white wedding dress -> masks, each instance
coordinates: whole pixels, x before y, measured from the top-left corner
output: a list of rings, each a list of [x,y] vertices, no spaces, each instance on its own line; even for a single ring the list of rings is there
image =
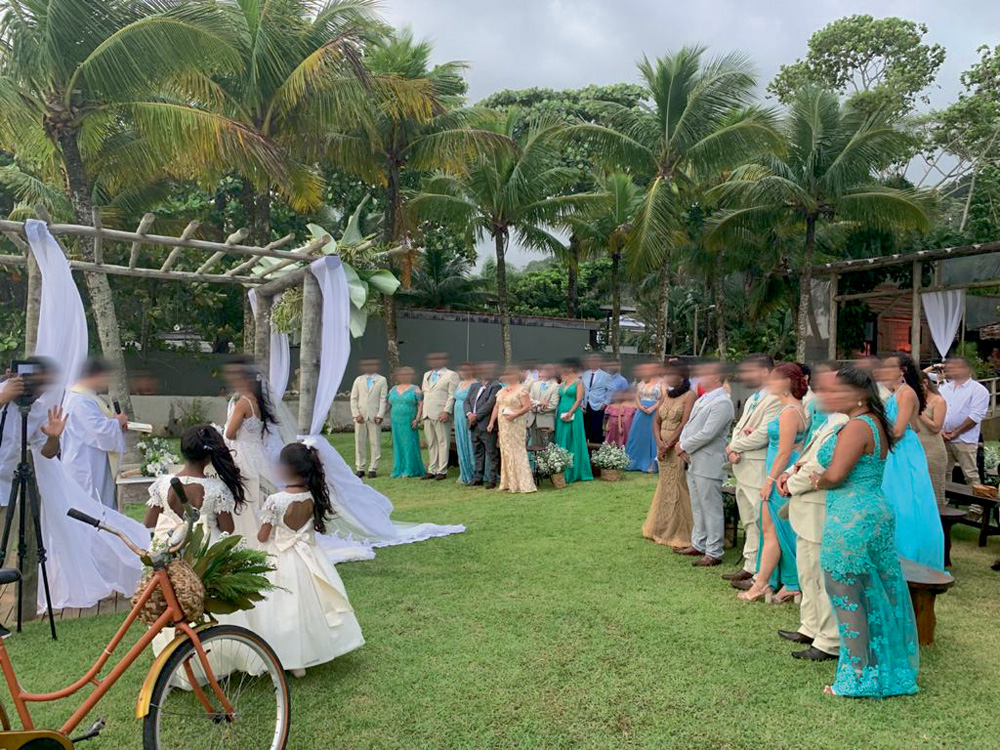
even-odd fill
[[[234,514],[234,533],[241,535],[250,546],[256,544],[256,537],[260,524],[260,510],[264,499],[279,488],[275,481],[268,453],[264,425],[251,403],[252,415],[245,418],[233,439],[224,438],[242,477],[246,493],[246,503],[238,514]],[[227,412],[227,421],[232,418],[233,410],[239,398],[234,398],[230,400]],[[223,428],[222,435],[227,432]]]

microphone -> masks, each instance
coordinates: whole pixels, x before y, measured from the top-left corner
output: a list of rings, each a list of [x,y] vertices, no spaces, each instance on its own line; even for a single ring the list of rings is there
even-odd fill
[[[113,408],[116,414],[121,414],[122,412],[121,408],[120,403],[116,398],[112,402]]]

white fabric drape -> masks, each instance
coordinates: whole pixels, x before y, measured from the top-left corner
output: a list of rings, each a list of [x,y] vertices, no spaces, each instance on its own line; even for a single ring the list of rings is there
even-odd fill
[[[954,340],[960,326],[965,309],[965,289],[922,293],[922,300],[923,307],[934,343],[941,357],[945,358]],[[919,352],[913,355],[918,356]]]
[[[290,369],[290,347],[288,335],[275,330],[272,324],[269,339],[269,367],[268,378],[272,397],[277,401],[281,400],[287,388]],[[259,302],[256,290],[252,289],[247,293],[253,314],[257,315]],[[280,294],[275,300],[280,299]]]
[[[38,263],[41,277],[41,301],[36,354],[54,361],[59,367],[58,382],[32,408],[28,424],[41,503],[42,533],[48,556],[47,566],[53,608],[88,608],[116,592],[130,596],[138,584],[142,571],[142,563],[117,537],[96,530],[67,517],[69,508],[76,508],[126,533],[140,547],[149,547],[149,533],[141,524],[100,503],[74,481],[60,461],[43,457],[40,450],[45,441],[39,430],[48,407],[60,401],[67,387],[76,380],[88,349],[87,326],[82,301],[61,247],[42,221],[29,220],[24,227],[30,248]],[[4,441],[20,438],[19,419],[7,420],[13,434],[4,433]],[[38,606],[41,612],[45,605],[44,592],[39,573]]]

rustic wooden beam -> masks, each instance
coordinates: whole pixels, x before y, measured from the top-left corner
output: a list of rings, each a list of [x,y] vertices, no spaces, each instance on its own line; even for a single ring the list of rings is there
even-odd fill
[[[197,270],[198,273],[205,273],[227,254],[223,249],[216,252],[204,263]],[[231,246],[243,240],[249,233],[246,228],[241,228],[229,236],[225,242],[225,246]]]
[[[226,275],[235,275],[243,272],[253,267],[260,260],[257,258],[252,258],[230,269],[225,272]],[[292,241],[295,237],[294,232],[287,235],[266,245],[264,249],[269,250],[277,248],[285,245]]]
[[[311,256],[318,250],[326,245],[332,239],[329,234],[312,239],[300,252]],[[272,265],[254,274],[255,277],[262,279],[274,273],[300,261],[289,259]],[[310,257],[310,261],[315,258]]]
[[[271,329],[271,309],[274,298],[257,296],[255,322],[254,359],[263,367],[265,372],[269,372],[270,353],[269,349]]]
[[[306,273],[303,278],[302,320],[300,358],[300,395],[298,421],[300,434],[309,434],[311,426],[319,377],[322,329],[322,293],[317,280],[312,273]]]
[[[833,262],[813,267],[813,273],[817,275],[827,275],[834,272],[845,273],[908,264],[918,260],[922,262],[972,256],[981,254],[1000,253],[1000,241],[983,243],[920,251],[908,254],[897,254],[880,257]]]
[[[98,231],[94,238],[93,251],[94,263],[98,265],[103,264],[103,235]],[[99,208],[93,206],[92,211],[92,221],[94,226],[97,230],[102,230],[102,222]]]
[[[160,272],[166,272],[175,264],[184,250],[184,246],[178,246],[171,250],[168,256],[160,268]],[[179,239],[183,242],[186,242],[200,226],[200,222],[196,220],[192,220],[184,229]]]
[[[248,285],[252,286],[260,283],[259,279],[247,276],[227,276],[219,274],[199,274],[195,272],[177,271],[163,272],[157,269],[139,268],[131,269],[126,266],[107,264],[98,265],[90,262],[70,260],[69,264],[72,270],[77,271],[104,273],[110,275],[171,281],[184,281],[204,283],[214,283]],[[27,266],[27,259],[23,256],[1,255],[0,260],[0,265],[23,267]]]
[[[258,295],[271,297],[290,288],[301,284],[304,276],[308,273],[308,265],[295,269],[276,279],[268,281],[256,287]],[[259,282],[265,281],[258,277],[252,277]]]
[[[921,338],[921,301],[920,297],[923,271],[923,264],[920,260],[912,262],[911,299],[911,355],[918,366],[920,362]]]
[[[971,289],[1000,287],[1000,277],[983,280],[956,284],[935,285],[927,287],[921,287],[920,293],[944,291],[963,289]],[[890,297],[897,298],[906,291],[897,288],[887,290],[841,295],[836,296],[838,301],[844,301],[870,299],[882,297]]]
[[[142,218],[138,227],[135,233],[140,238],[145,236],[155,219],[154,213],[146,213]],[[142,243],[140,239],[136,239],[132,244],[130,253],[129,268],[136,269],[139,254]],[[100,231],[96,236],[100,237]]]

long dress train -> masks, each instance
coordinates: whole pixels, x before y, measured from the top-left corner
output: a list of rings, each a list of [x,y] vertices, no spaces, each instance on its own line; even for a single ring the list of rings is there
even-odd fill
[[[918,636],[912,604],[896,550],[895,516],[890,503],[882,491],[885,462],[880,456],[880,437],[873,420],[868,415],[860,417],[874,434],[875,447],[872,453],[862,455],[846,480],[839,486],[827,490],[827,518],[821,547],[821,564],[825,573],[826,585],[840,628],[841,649],[833,690],[839,695],[855,697],[882,697],[916,693],[919,662]],[[822,464],[829,466],[840,435],[839,430],[821,446],[817,455]]]
[[[506,419],[505,412],[518,410],[521,406],[522,387],[518,387],[509,392],[506,396],[497,396],[500,412],[497,422],[498,436],[498,444],[501,458],[498,489],[514,493],[528,493],[536,491],[526,448],[527,436],[527,414],[523,414],[512,420]]]
[[[693,517],[689,491],[685,475],[684,463],[674,450],[670,450],[665,457],[658,462],[659,472],[657,487],[642,530],[643,537],[658,543],[680,548],[690,546]],[[675,398],[665,397],[659,409],[661,424],[661,439],[665,441],[679,428],[688,404],[697,397],[691,390]]]
[[[769,584],[775,592],[783,587],[790,592],[800,591],[796,563],[796,536],[787,517],[782,519],[780,512],[787,504],[788,499],[778,493],[776,483],[772,483],[770,495],[767,499],[767,508],[778,539],[781,554],[780,559],[769,579]],[[779,448],[780,430],[780,418],[775,418],[768,425],[768,450],[766,458],[766,472],[770,473]],[[796,433],[795,445],[801,445],[807,429],[803,425],[803,429]],[[788,467],[798,458],[799,452],[793,449],[788,461]],[[763,524],[761,524],[759,545],[762,550],[764,543]],[[761,557],[759,554],[757,562],[757,570],[759,571]],[[796,406],[786,406],[782,411]]]
[[[466,410],[466,400],[471,389],[471,385],[465,388],[456,388],[454,392],[455,401],[453,418],[455,427],[454,432],[459,463],[460,475],[458,480],[459,484],[469,484],[473,481],[475,465],[474,454]]]
[[[573,465],[564,472],[566,482],[585,481],[592,481],[593,477],[583,417],[583,403],[575,412],[572,419],[567,422],[562,419],[562,415],[572,409],[576,400],[577,389],[583,387],[578,379],[568,389],[565,383],[560,386],[558,403],[556,413],[555,442],[573,455]]]

